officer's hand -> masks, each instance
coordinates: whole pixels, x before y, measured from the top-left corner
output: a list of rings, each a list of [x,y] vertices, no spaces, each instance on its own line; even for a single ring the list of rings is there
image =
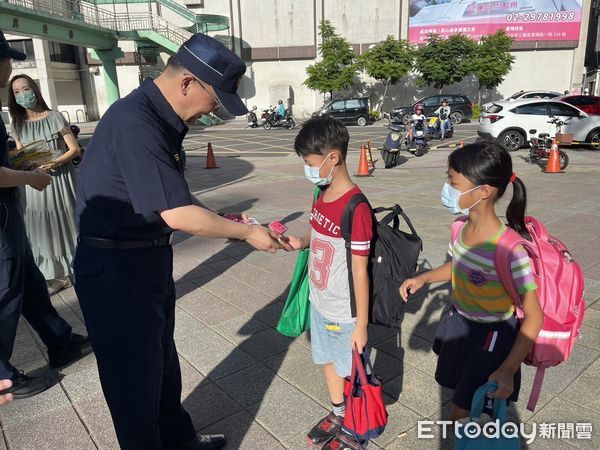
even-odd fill
[[[245,241],[251,245],[256,249],[262,251],[266,251],[271,253],[275,253],[279,247],[279,244],[277,240],[273,235],[271,231],[264,227],[256,225],[250,225],[250,230],[247,237],[246,237]]]
[[[27,184],[38,191],[42,191],[50,184],[52,179],[51,175],[47,174],[44,170],[38,168],[28,173],[29,177]]]
[[[12,384],[11,380],[7,379],[3,380],[0,380],[0,391],[10,388]],[[12,394],[3,394],[5,395],[0,395],[0,405],[2,405],[11,401],[12,399]]]

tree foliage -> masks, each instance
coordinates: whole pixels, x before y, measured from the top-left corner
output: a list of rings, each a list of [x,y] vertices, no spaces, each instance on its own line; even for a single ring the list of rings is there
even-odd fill
[[[479,94],[478,103],[481,104],[481,95],[483,89],[492,89],[498,86],[510,71],[515,58],[510,52],[513,40],[502,28],[493,34],[484,36],[483,35],[470,61],[470,71],[477,79],[479,83]]]
[[[355,55],[349,42],[338,34],[329,20],[322,20],[319,26],[320,34],[322,42],[319,48],[319,53],[321,60],[310,66],[306,69],[308,76],[304,83],[309,88],[322,93],[328,92],[332,95],[334,91],[340,90],[352,83],[352,80],[358,68],[355,63]]]
[[[390,35],[383,41],[373,46],[364,53],[358,60],[359,67],[363,70],[371,77],[384,84],[385,88],[383,95],[383,99],[385,99],[388,87],[392,84],[396,83],[402,78],[407,75],[412,68],[415,54],[413,46],[405,40],[398,40]]]
[[[476,43],[465,35],[461,34],[455,34],[446,39],[442,39],[436,34],[429,34],[426,45],[418,49],[416,56],[416,64],[415,69],[420,75],[417,82],[421,86],[431,86],[441,91],[444,87],[461,81],[470,71],[470,61],[476,49]]]

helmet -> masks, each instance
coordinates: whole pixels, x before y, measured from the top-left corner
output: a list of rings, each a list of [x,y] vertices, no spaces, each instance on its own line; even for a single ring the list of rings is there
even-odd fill
[[[415,103],[414,110],[415,112],[420,109],[420,110],[424,110],[424,107],[422,103],[417,103],[416,105]]]
[[[280,99],[278,102],[278,104],[283,104],[283,100]]]
[[[252,108],[252,112],[253,111],[257,110],[257,106],[255,104]]]
[[[442,103],[448,103],[448,99],[446,98],[445,97],[442,101]]]

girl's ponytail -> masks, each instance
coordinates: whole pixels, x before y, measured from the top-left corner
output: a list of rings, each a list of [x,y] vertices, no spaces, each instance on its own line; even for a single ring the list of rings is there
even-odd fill
[[[509,227],[513,229],[526,239],[531,240],[531,237],[527,230],[525,223],[525,215],[527,199],[526,188],[520,178],[513,174],[510,179],[513,186],[513,196],[506,210],[506,216]]]

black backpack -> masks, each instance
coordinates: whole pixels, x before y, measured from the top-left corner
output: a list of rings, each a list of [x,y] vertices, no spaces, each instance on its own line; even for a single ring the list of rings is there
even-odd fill
[[[417,268],[419,255],[423,248],[421,240],[408,217],[397,203],[392,207],[382,207],[373,209],[374,238],[371,242],[371,252],[369,264],[370,286],[370,323],[398,327],[404,313],[405,303],[400,297],[399,289],[404,280],[413,275]],[[351,238],[353,217],[355,209],[360,203],[366,203],[370,205],[366,197],[361,193],[353,196],[345,207],[342,218],[341,232],[345,242],[351,300],[351,308],[352,316],[356,317],[356,305],[354,295],[352,272]],[[410,229],[410,233],[400,230],[400,217],[402,217]],[[381,221],[377,221],[375,215],[384,212],[388,212]]]

